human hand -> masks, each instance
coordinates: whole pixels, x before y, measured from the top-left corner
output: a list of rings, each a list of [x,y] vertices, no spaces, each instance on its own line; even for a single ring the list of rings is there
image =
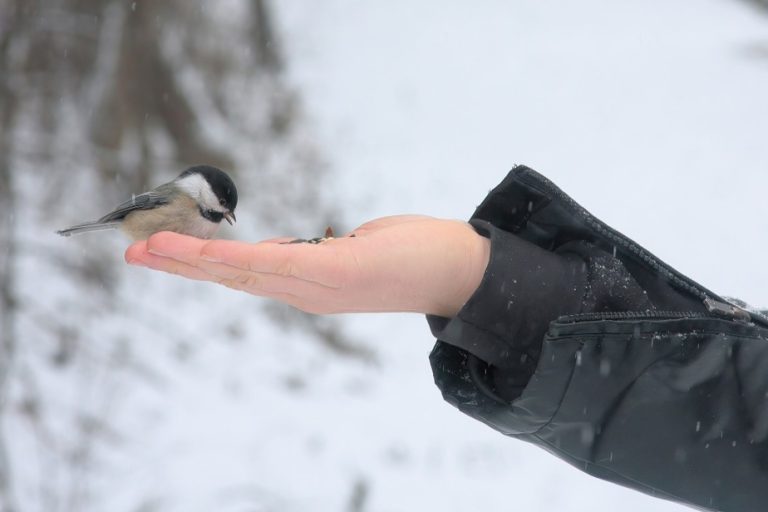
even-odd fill
[[[465,222],[414,215],[402,215],[381,218],[368,222],[353,231],[354,237],[333,238],[319,244],[296,243],[286,244],[291,238],[276,239],[253,243],[224,240],[204,240],[169,232],[158,233],[129,247],[124,255],[128,263],[180,275],[191,279],[215,282],[256,295],[273,298],[310,313],[320,314],[350,312],[418,312],[450,317],[455,315],[479,285],[489,260],[490,243]]]

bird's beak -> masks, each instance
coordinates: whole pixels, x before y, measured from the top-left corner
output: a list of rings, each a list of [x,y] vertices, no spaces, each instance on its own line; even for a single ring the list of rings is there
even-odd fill
[[[224,213],[224,217],[230,225],[233,225],[236,221],[236,217],[234,213],[234,212],[229,211],[231,212],[228,212]]]

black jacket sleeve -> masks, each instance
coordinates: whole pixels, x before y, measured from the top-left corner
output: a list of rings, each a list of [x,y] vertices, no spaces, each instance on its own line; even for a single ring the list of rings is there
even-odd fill
[[[427,317],[432,331],[438,340],[431,357],[435,380],[445,399],[462,411],[505,434],[533,443],[591,474],[657,496],[709,510],[749,512],[768,508],[768,321],[760,312],[747,310],[742,303],[729,302],[669,267],[637,244],[599,221],[547,180],[528,168],[517,166],[480,206],[470,221],[479,233],[491,239],[491,259],[480,287],[454,319]]]

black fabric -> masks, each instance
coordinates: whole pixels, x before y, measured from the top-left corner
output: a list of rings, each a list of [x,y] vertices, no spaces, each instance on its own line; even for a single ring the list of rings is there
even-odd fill
[[[479,289],[454,319],[428,316],[428,322],[435,337],[465,349],[497,367],[516,367],[519,361],[512,361],[533,350],[537,352],[543,335],[552,319],[569,312],[578,311],[587,289],[587,267],[583,259],[572,253],[559,254],[542,249],[531,243],[503,231],[484,221],[473,222],[477,232],[492,239],[490,261]]]
[[[504,434],[536,444],[589,474],[657,496],[708,510],[742,512],[768,510],[768,321],[754,310],[749,322],[715,316],[704,302],[725,300],[668,266],[629,239],[600,222],[544,178],[526,167],[517,167],[483,202],[470,221],[477,231],[491,240],[491,257],[482,284],[454,319],[427,317],[431,328],[438,341],[430,357],[436,382],[447,402]]]

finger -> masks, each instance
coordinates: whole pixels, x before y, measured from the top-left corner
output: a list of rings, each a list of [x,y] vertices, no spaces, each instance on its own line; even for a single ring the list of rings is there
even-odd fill
[[[146,242],[147,251],[153,254],[175,259],[191,264],[199,257],[202,247],[209,241],[190,236],[172,232],[161,232],[151,235]]]
[[[316,245],[302,244],[284,244],[269,242],[254,244],[228,240],[218,240],[210,241],[170,232],[161,232],[151,236],[143,246],[140,242],[127,251],[126,258],[143,259],[146,265],[159,270],[174,269],[184,269],[185,275],[198,279],[203,275],[190,271],[189,267],[195,267],[220,279],[238,279],[247,285],[257,288],[258,277],[242,273],[244,271],[292,277],[337,289],[339,267],[336,263],[337,259],[332,253]],[[163,257],[184,263],[186,267],[174,267],[170,262],[146,258],[144,253]],[[276,282],[274,287],[270,287],[270,292],[277,292],[282,283]],[[234,271],[225,267],[235,267]],[[299,283],[293,283],[295,289]]]
[[[231,266],[198,260],[199,266],[191,265],[183,261],[149,252],[147,241],[140,241],[129,247],[125,256],[127,262],[195,280],[214,282],[236,290],[248,292],[253,295],[275,299],[308,312],[338,312],[344,308],[330,305],[333,301],[328,297],[328,288],[293,277],[286,277],[273,274],[261,274],[241,270]],[[167,237],[163,235],[156,239],[155,251],[160,250],[169,252],[178,257],[188,257],[190,237],[171,235]],[[192,239],[192,248],[198,245]]]
[[[271,274],[264,274],[260,275],[252,272],[244,272],[227,265],[206,263],[206,268],[193,266],[175,259],[148,253],[133,257],[132,264],[138,264],[156,270],[200,281],[214,282],[241,291],[245,291],[254,295],[274,298],[292,304],[304,304],[309,296],[314,298],[322,292],[319,285],[314,284],[294,278],[288,278]]]
[[[212,281],[257,295],[276,296],[287,293],[297,297],[322,299],[329,289],[327,286],[292,275],[292,268],[273,273],[267,272],[256,272],[238,267],[201,258],[200,251],[209,243],[193,237],[177,236],[173,233],[163,233],[151,237],[149,241],[137,243],[135,249],[129,248],[131,258],[144,265],[154,269],[176,274],[198,280]],[[248,249],[255,244],[229,241],[227,251]]]
[[[205,250],[208,246],[219,247],[229,257],[234,258],[242,264],[234,265],[239,268],[250,269],[248,265],[254,257],[258,256],[259,252],[251,250],[256,244],[230,240],[203,240],[193,237],[170,232],[163,232],[152,235],[146,242],[147,251],[153,254],[163,256],[181,261],[194,266],[199,266],[205,262],[219,262],[217,257],[210,257],[210,251]],[[279,237],[260,242],[259,244],[278,244],[283,242],[295,240],[295,238],[285,237]],[[253,270],[260,270],[255,266]],[[286,274],[293,275],[288,271]]]
[[[298,237],[287,237],[283,236],[285,237],[277,237],[260,241],[259,243],[274,243],[283,244],[291,242],[298,239],[296,238]]]
[[[132,264],[136,264],[140,262],[141,257],[147,253],[146,241],[140,241],[133,244],[125,251],[124,258],[127,263]]]
[[[140,253],[141,248],[136,248],[136,250],[133,245],[128,251],[132,252],[131,259],[126,258],[130,264],[144,266],[153,269],[199,281],[208,281],[219,282],[220,278],[207,272],[202,269],[174,259],[156,255],[145,251]]]
[[[196,266],[191,266],[208,274],[218,282],[230,282],[239,284],[238,288],[255,294],[273,296],[287,293],[299,298],[318,300],[329,299],[329,293],[336,290],[324,285],[296,277],[269,273],[262,273],[245,270],[226,264],[199,260]]]
[[[343,258],[343,251],[339,250],[339,243],[343,239],[337,239],[333,245],[260,243],[254,244],[246,244],[239,242],[220,240],[210,242],[203,247],[200,259],[210,263],[219,263],[247,271],[266,274],[274,274],[285,277],[292,277],[337,289],[344,271]]]

